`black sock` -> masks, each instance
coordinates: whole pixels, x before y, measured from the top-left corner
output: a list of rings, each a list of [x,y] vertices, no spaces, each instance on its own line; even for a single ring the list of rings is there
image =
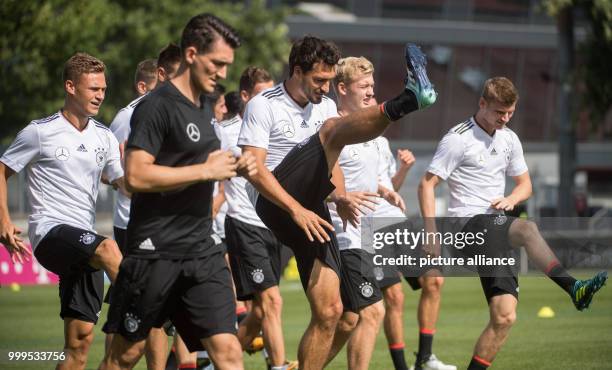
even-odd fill
[[[408,367],[405,360],[404,349],[403,347],[399,348],[389,348],[390,353],[394,366],[395,370],[408,370]]]
[[[569,294],[571,294],[571,290],[576,282],[576,279],[569,275],[565,269],[559,264],[557,264],[547,273],[548,277],[552,280],[564,290]]]
[[[394,121],[398,120],[408,114],[419,109],[417,98],[416,97],[413,92],[408,90],[404,90],[401,94],[394,98],[383,103],[383,111],[389,120]]]
[[[488,363],[482,359],[481,359],[476,356],[472,357],[472,358],[467,370],[486,370],[490,365],[490,363]]]
[[[429,331],[425,333],[421,330],[419,333],[419,344],[417,356],[416,361],[416,365],[422,364],[425,361],[427,361],[432,353],[432,346],[434,333]]]

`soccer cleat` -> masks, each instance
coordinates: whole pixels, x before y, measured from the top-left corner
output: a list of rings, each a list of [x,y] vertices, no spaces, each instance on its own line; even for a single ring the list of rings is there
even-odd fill
[[[590,304],[594,295],[600,288],[604,286],[608,277],[606,271],[602,271],[595,275],[593,278],[585,280],[577,280],[574,285],[572,289],[570,294],[573,302],[577,310],[581,311],[589,307]]]
[[[427,63],[427,60],[425,55],[417,45],[408,42],[405,47],[405,55],[407,74],[405,81],[405,89],[411,91],[416,96],[419,108],[422,109],[432,105],[436,100],[437,94],[428,78],[425,67]]]
[[[437,358],[434,354],[431,354],[427,360],[422,362],[417,369],[424,370],[456,370],[457,366],[445,364]],[[415,370],[415,366],[411,366],[409,370]]]
[[[299,362],[296,360],[292,361],[286,361],[285,366],[286,364],[286,370],[299,370]]]

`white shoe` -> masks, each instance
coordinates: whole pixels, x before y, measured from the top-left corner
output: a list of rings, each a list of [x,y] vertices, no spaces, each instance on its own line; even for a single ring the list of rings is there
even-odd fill
[[[433,354],[431,354],[427,361],[426,361],[421,365],[422,370],[456,370],[457,368],[456,366],[452,365],[445,364],[441,361]],[[411,365],[410,370],[415,370],[415,367]]]

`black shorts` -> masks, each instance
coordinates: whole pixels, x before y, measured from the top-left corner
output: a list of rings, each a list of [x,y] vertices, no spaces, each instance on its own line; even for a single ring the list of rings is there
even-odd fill
[[[331,218],[325,200],[335,187],[331,182],[324,150],[318,132],[292,149],[272,173],[283,188],[304,207],[312,211],[331,224]],[[350,282],[341,272],[341,262],[338,242],[334,233],[328,230],[331,241],[322,243],[316,241],[310,242],[288,213],[260,194],[256,206],[257,214],[264,223],[276,236],[281,242],[291,248],[295,256],[304,290],[307,288],[315,259],[318,259],[336,272],[340,279],[342,297],[345,304],[347,297],[346,292],[343,287]]]
[[[488,214],[481,214],[472,217],[463,228],[464,232],[479,232],[487,229],[484,239],[488,257],[506,257],[518,253],[510,244],[509,239],[509,227],[516,218],[511,216]],[[518,271],[514,268],[506,266],[497,266],[493,267],[480,267],[478,270],[483,290],[488,303],[493,296],[505,294],[510,294],[518,299],[519,288],[518,281]],[[465,248],[466,256],[470,256],[470,251],[474,251],[474,248]]]
[[[362,309],[381,300],[382,296],[376,277],[372,273],[374,266],[372,260],[372,255],[361,249],[345,249],[340,252],[342,261],[343,274],[347,276],[350,283],[346,289],[348,296],[348,301],[344,305],[344,310],[357,313]]]
[[[417,290],[421,288],[418,278],[421,273],[418,268],[414,268],[406,266],[398,266],[389,264],[385,264],[374,268],[376,278],[381,289],[384,289],[388,287],[401,282],[402,275],[413,290]],[[417,249],[411,250],[405,247],[391,244],[393,245],[386,245],[380,249],[376,249],[374,252],[384,258],[394,258],[403,255],[410,255],[418,258],[420,252]],[[411,227],[407,220],[379,229],[375,232],[393,232],[398,229]]]
[[[268,288],[278,285],[281,271],[281,255],[282,245],[270,230],[243,222],[226,215],[225,225],[227,249],[238,300],[251,300],[256,292],[260,292]]]
[[[62,224],[52,228],[39,243],[35,250],[34,254],[39,263],[46,269],[58,275],[60,279],[59,286],[59,292],[61,305],[60,316],[63,319],[68,317],[96,324],[100,314],[104,289],[104,274],[102,270],[97,270],[90,266],[89,262],[99,244],[106,238],[90,231]]]
[[[169,318],[181,335],[190,351],[204,350],[200,340],[221,333],[236,333],[236,322],[235,305],[230,273],[221,250],[201,258],[178,260],[137,258],[136,256],[127,256],[123,261],[112,293],[107,325],[104,330],[108,333],[118,333],[128,340],[133,342],[145,339],[152,327],[161,327]]]

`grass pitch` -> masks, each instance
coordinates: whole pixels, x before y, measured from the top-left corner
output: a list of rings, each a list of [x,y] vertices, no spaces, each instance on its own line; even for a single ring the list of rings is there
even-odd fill
[[[540,276],[521,276],[520,281],[520,297],[517,322],[511,331],[509,338],[493,363],[492,369],[612,369],[612,286],[608,285],[597,294],[590,309],[583,312],[576,311],[568,296],[548,279]],[[22,287],[18,293],[5,286],[0,289],[0,369],[52,369],[56,365],[51,362],[36,362],[8,361],[7,351],[61,351],[63,344],[63,325],[58,315],[59,309],[58,291],[56,286],[42,286]],[[477,278],[447,278],[443,291],[441,312],[434,341],[434,353],[445,362],[457,365],[459,369],[465,369],[470,359],[473,346],[488,320],[487,306]],[[299,282],[281,282],[281,289],[284,300],[283,324],[288,358],[296,359],[298,342],[309,320],[309,308]],[[416,320],[416,309],[419,293],[411,291],[404,283],[406,298],[404,323],[405,331],[406,355],[409,363],[415,360],[412,352],[417,349],[418,331]],[[381,329],[369,369],[393,369],[384,336]],[[103,355],[103,336],[101,332],[102,318],[96,329],[96,336],[89,358],[88,369],[96,369]],[[245,369],[266,369],[261,354],[245,355]],[[328,369],[346,369],[346,354],[343,350]],[[543,306],[549,306],[555,311],[555,317],[550,319],[537,318],[537,312]],[[136,369],[145,369],[144,360],[140,361]],[[107,305],[101,316],[105,319]]]

